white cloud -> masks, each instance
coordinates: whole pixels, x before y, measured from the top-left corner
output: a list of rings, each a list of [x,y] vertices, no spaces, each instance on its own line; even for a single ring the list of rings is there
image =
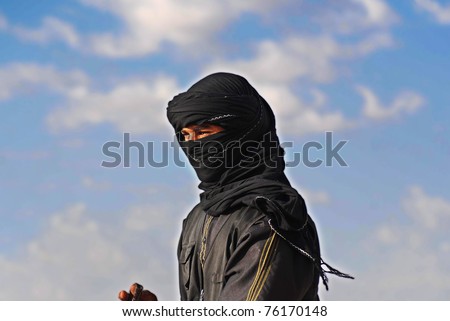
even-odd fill
[[[397,18],[395,14],[389,6],[384,0],[351,0],[355,3],[361,4],[364,7],[366,15],[364,18],[364,22],[360,23],[379,26],[385,26],[390,24],[397,20]]]
[[[181,90],[176,80],[171,77],[162,75],[156,76],[150,81],[142,80],[122,81],[106,91],[95,91],[89,88],[90,79],[80,71],[62,72],[51,66],[44,66],[33,64],[13,64],[0,69],[0,99],[7,99],[17,94],[32,93],[41,88],[61,94],[67,99],[63,106],[52,111],[47,118],[47,124],[52,131],[69,130],[89,125],[110,124],[116,127],[119,131],[137,134],[166,132],[171,136],[171,130],[165,117],[165,107],[169,99]],[[361,119],[348,119],[340,110],[330,110],[326,93],[313,87],[309,95],[313,99],[306,100],[293,90],[291,83],[295,82],[296,76],[301,77],[302,71],[288,75],[272,73],[241,67],[249,73],[248,78],[274,109],[281,134],[292,134],[299,135],[352,128],[360,123]],[[383,107],[373,92],[365,87],[359,85],[357,89],[365,101],[363,113],[368,119],[381,120],[417,111],[423,105],[424,101],[420,95],[410,92],[400,93],[389,106]],[[226,61],[226,67],[211,66],[207,69],[230,70],[241,69]],[[249,59],[248,66],[253,66],[253,62]]]
[[[315,191],[303,188],[301,188],[300,193],[304,199],[307,204],[320,204],[325,205],[330,203],[330,197],[328,193],[323,191]]]
[[[340,111],[329,110],[327,97],[324,92],[317,89],[311,90],[312,101],[306,101],[297,95],[294,94],[292,89],[287,86],[280,85],[270,83],[266,84],[256,81],[254,84],[258,91],[267,101],[274,111],[280,134],[287,134],[302,135],[312,133],[319,133],[327,131],[339,130],[352,128],[357,125],[357,121],[349,119]]]
[[[198,51],[202,49],[212,48],[217,42],[214,36],[217,32],[223,30],[229,23],[245,13],[253,13],[259,15],[272,12],[272,8],[282,6],[289,1],[284,0],[280,1],[271,0],[262,2],[254,0],[247,1],[227,0],[218,2],[191,0],[181,2],[174,0],[136,0],[132,1],[124,0],[78,0],[83,4],[108,13],[117,18],[123,27],[119,32],[110,32],[83,34],[78,31],[69,23],[55,17],[45,17],[40,27],[35,28],[13,25],[8,26],[9,31],[21,39],[27,41],[45,44],[51,41],[61,41],[70,47],[82,51],[115,58],[144,56],[159,51],[165,44],[169,43],[182,48],[186,51],[193,50]],[[0,29],[7,27],[6,19],[0,16]]]
[[[119,84],[108,92],[100,92],[88,91],[76,97],[71,97],[67,103],[66,107],[57,109],[48,115],[47,123],[52,130],[74,129],[87,125],[96,125],[104,123],[108,123],[117,127],[120,131],[136,133],[157,133],[161,131],[169,129],[165,114],[165,108],[170,98],[180,91],[175,80],[166,76],[159,76],[148,82],[141,80],[130,81]]]
[[[166,205],[160,204],[150,204],[152,205],[139,206],[135,206],[129,209],[127,217],[124,225],[128,230],[133,231],[146,231],[152,229],[165,228],[169,227],[173,225],[173,218],[170,212],[170,208]],[[151,212],[152,219],[150,221],[148,218]]]
[[[317,8],[312,12],[313,17],[327,30],[332,33],[354,34],[370,30],[385,30],[398,21],[399,19],[397,15],[385,0],[359,0],[335,1],[331,0],[324,3],[319,3]]]
[[[112,57],[121,57],[140,56],[156,52],[160,49],[165,41],[182,47],[192,46],[198,50],[206,43],[210,45],[215,42],[213,35],[218,31],[223,29],[228,23],[245,12],[262,13],[276,5],[280,5],[280,1],[271,0],[262,2],[253,0],[244,2],[235,0],[215,1],[202,1],[194,0],[181,2],[173,0],[137,0],[133,1],[121,0],[106,1],[102,0],[82,0],[81,2],[112,14],[122,21],[125,29],[119,34],[107,33],[90,35],[87,40],[89,48],[96,54]]]
[[[112,124],[121,131],[137,133],[157,133],[163,130],[170,130],[165,115],[165,108],[169,100],[177,93],[181,91],[173,78],[166,76],[155,76],[152,81],[138,80],[124,81],[118,84],[109,91],[105,92],[95,91],[89,87],[90,81],[89,77],[82,72],[76,71],[63,72],[54,67],[29,63],[15,63],[0,68],[0,101],[12,98],[16,95],[24,95],[37,94],[39,90],[43,89],[60,94],[66,99],[63,107],[54,110],[47,116],[47,123],[50,129],[54,131],[79,128],[86,125],[96,125],[106,123]]]
[[[113,185],[109,182],[105,181],[98,181],[88,176],[84,176],[81,180],[83,187],[96,191],[104,191],[109,190],[112,186]]]
[[[389,33],[374,33],[364,38],[359,42],[353,45],[342,45],[342,58],[352,59],[366,56],[381,49],[387,48],[391,48],[395,45],[395,41]]]
[[[262,96],[264,97],[272,108],[276,117],[278,132],[282,135],[287,134],[300,135],[352,128],[356,125],[356,121],[348,119],[339,111],[331,111],[327,108],[327,98],[324,92],[314,88],[311,93],[313,100],[307,102],[303,100],[297,95],[295,95],[293,91],[288,85],[260,82],[261,80],[251,82]]]
[[[305,102],[295,90],[294,83],[299,80],[322,83],[330,82],[346,70],[345,63],[363,57],[383,48],[390,48],[395,44],[389,33],[376,31],[353,42],[342,43],[330,34],[324,33],[317,36],[290,36],[281,41],[266,40],[257,44],[254,56],[248,59],[229,61],[220,58],[203,69],[207,72],[225,70],[245,75],[271,104],[285,133],[297,135],[350,128],[357,126],[358,120],[348,119],[341,111],[329,109],[325,93],[314,89],[313,94],[317,100],[313,102]],[[179,34],[189,33],[189,37],[180,37],[192,45],[203,36],[202,32],[211,33],[218,31],[225,22],[245,11],[264,12],[274,6],[276,2],[268,2],[261,8],[256,0],[244,4],[232,0],[218,4],[208,4],[204,11],[214,12],[213,18],[217,15],[221,16],[212,26],[198,33],[193,32],[202,19],[210,19],[197,12],[197,2],[187,2],[180,6],[171,1],[162,2],[154,1],[136,1],[131,4],[123,0],[106,1],[100,0],[85,0],[84,3],[117,15],[126,22],[127,33],[117,37],[110,34],[101,36],[110,39],[105,42],[96,41],[99,45],[106,42],[109,49],[101,50],[102,54],[124,56],[151,52],[154,44],[164,38],[180,45],[184,44],[170,33]],[[173,95],[180,91],[175,80],[166,76],[160,76],[148,83],[142,80],[129,81],[118,84],[108,91],[93,91],[84,86],[73,89],[64,107],[54,111],[47,117],[47,123],[52,130],[73,129],[88,125],[107,123],[112,124],[122,131],[140,133],[156,132],[168,127],[162,108]],[[382,0],[372,3],[365,1],[356,1],[359,8],[363,7],[364,16],[374,24],[384,15],[392,16],[388,7]],[[392,110],[369,110],[369,114],[375,118],[399,111],[409,110],[406,103],[412,103],[404,97],[396,102]],[[195,8],[197,16],[179,20],[178,15],[184,15]],[[151,34],[143,34],[142,30],[156,32],[155,42]],[[148,20],[149,15],[155,16],[156,6],[161,15]],[[43,36],[37,31],[35,38],[51,39]],[[182,25],[166,25],[164,24],[182,21]],[[224,6],[228,8],[227,14],[223,17]],[[78,41],[74,35],[72,43],[76,45]],[[10,90],[2,95],[8,96]],[[344,10],[350,10],[346,4]],[[159,29],[162,25],[164,32]],[[124,41],[133,43],[119,43]]]
[[[403,205],[404,209],[410,216],[416,224],[430,230],[442,229],[445,226],[450,226],[450,202],[442,198],[428,196],[421,187],[417,186],[410,187],[408,198],[404,200]]]
[[[401,92],[396,97],[388,106],[383,106],[379,101],[378,97],[369,88],[362,86],[357,86],[356,89],[363,98],[364,102],[363,114],[368,118],[377,121],[397,117],[402,114],[411,114],[415,112],[424,105],[425,101],[421,95],[410,91]]]
[[[0,11],[0,30],[4,30],[7,29],[8,25],[8,21],[7,20]]]
[[[167,43],[180,47],[186,52],[198,52],[216,47],[218,43],[215,39],[215,35],[244,13],[252,13],[263,17],[268,14],[273,14],[275,9],[296,10],[299,16],[309,14],[297,2],[288,0],[280,1],[271,0],[262,2],[254,0],[248,1],[228,0],[217,2],[202,2],[195,0],[180,2],[173,0],[136,0],[131,2],[126,0],[79,0],[84,4],[108,13],[116,17],[123,26],[122,30],[114,32],[83,34],[78,33],[71,24],[54,17],[45,17],[40,28],[34,29],[15,26],[11,27],[12,32],[22,39],[40,43],[47,43],[52,40],[61,41],[74,48],[96,54],[115,58],[143,56],[157,52]],[[398,18],[384,0],[349,0],[338,4],[331,2],[324,6],[314,7],[314,13],[319,12],[320,20],[324,20],[331,35],[341,29],[348,29],[356,33],[364,31],[371,31],[385,33],[387,29]],[[319,39],[315,45],[319,47],[325,45],[324,49],[333,49],[328,47],[329,43],[320,43],[324,39]]]
[[[14,95],[19,94],[23,95],[35,92],[41,88],[60,93],[67,96],[75,96],[86,91],[89,81],[88,77],[82,72],[76,71],[62,72],[51,66],[47,66],[30,63],[18,63],[0,67],[0,100],[4,100],[10,98]]]
[[[15,26],[11,28],[13,34],[14,34],[23,40],[45,44],[54,41],[61,41],[73,48],[77,47],[80,43],[80,37],[72,26],[66,22],[56,18],[52,17],[47,17],[43,19],[42,27],[36,29],[32,29],[23,27]]]
[[[442,24],[450,24],[450,3],[445,5],[440,3],[439,1],[431,0],[415,0],[416,5],[421,9],[428,12],[429,13],[433,16],[436,21]]]
[[[323,34],[319,36],[293,36],[280,41],[266,40],[258,44],[254,58],[229,61],[219,60],[207,67],[206,71],[228,70],[247,75],[253,79],[263,82],[287,83],[300,78],[304,78],[317,82],[329,82],[333,80],[336,74],[336,62],[349,60],[365,56],[377,50],[393,46],[393,39],[387,34],[374,34],[356,43],[350,44],[342,44],[329,35]]]
[[[395,230],[393,230],[390,226],[386,225],[385,226],[381,226],[375,231],[376,236],[380,242],[387,244],[391,244],[395,243],[399,241],[399,238]]]
[[[142,210],[138,206],[115,213],[108,212],[106,216],[99,213],[91,213],[83,203],[73,205],[50,217],[41,233],[26,246],[23,250],[13,257],[0,256],[0,282],[6,291],[0,291],[0,300],[116,300],[119,290],[126,289],[132,282],[140,282],[150,289],[154,290],[161,299],[171,300],[176,299],[177,295],[175,255],[178,229],[173,226],[174,219],[179,219],[174,210],[166,207],[163,212],[161,206],[154,207],[143,205]],[[174,255],[162,255],[170,252]]]
[[[374,226],[371,233],[362,237],[354,247],[353,251],[346,261],[347,266],[353,266],[353,273],[356,277],[355,281],[341,280],[333,281],[342,283],[342,287],[335,287],[332,293],[325,293],[325,298],[343,300],[440,300],[450,297],[450,277],[448,273],[450,266],[448,231],[450,227],[450,201],[441,197],[427,194],[421,186],[411,186],[406,195],[401,201],[403,211],[399,211],[395,216]]]

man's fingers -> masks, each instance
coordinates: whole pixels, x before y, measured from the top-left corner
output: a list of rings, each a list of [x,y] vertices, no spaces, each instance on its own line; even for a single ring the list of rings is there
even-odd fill
[[[141,293],[143,289],[143,286],[138,283],[133,283],[130,287],[129,292],[133,297],[140,296]]]
[[[147,290],[143,290],[141,296],[140,300],[145,301],[158,301],[158,300],[155,294]]]
[[[119,300],[124,301],[130,301],[132,296],[130,296],[132,295],[124,290],[123,290],[119,292],[118,296]]]
[[[139,283],[135,283],[130,286],[130,288],[129,292],[128,292],[124,290],[120,291],[118,295],[119,300],[124,301],[156,301],[158,300],[155,294],[148,290],[144,290],[142,286],[143,285],[137,284]]]
[[[134,283],[130,288],[130,292],[133,296],[132,301],[140,301],[141,299],[141,295],[143,290],[143,286],[137,283]]]

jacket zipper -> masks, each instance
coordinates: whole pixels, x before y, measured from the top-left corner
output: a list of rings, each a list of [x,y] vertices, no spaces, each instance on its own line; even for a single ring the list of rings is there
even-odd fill
[[[207,216],[203,229],[202,234],[201,247],[199,257],[202,273],[203,275],[204,266],[206,259],[206,244],[209,227],[213,218],[213,216]],[[204,294],[203,281],[202,283],[200,295],[200,301],[204,301]]]

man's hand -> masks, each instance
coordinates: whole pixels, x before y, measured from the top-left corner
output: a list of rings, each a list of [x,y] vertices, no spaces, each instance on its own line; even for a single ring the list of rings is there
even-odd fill
[[[124,290],[120,291],[118,295],[119,300],[124,301],[157,301],[157,298],[155,294],[147,290],[143,289],[143,288],[140,284],[136,283],[135,283],[130,286],[129,292],[128,292]]]

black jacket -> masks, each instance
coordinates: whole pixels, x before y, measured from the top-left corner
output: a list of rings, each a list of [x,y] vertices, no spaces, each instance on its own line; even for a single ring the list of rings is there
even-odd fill
[[[302,232],[295,235],[278,234],[277,229],[270,225],[267,216],[252,207],[243,207],[227,215],[209,216],[197,204],[184,221],[178,248],[180,300],[318,300],[319,265],[313,262],[311,258],[301,252],[302,250],[313,257],[320,260],[320,253],[317,234],[314,223],[310,218]]]

